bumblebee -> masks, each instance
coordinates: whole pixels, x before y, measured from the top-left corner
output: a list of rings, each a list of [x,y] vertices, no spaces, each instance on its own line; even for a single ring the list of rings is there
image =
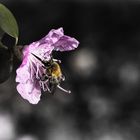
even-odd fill
[[[72,91],[66,90],[60,86],[60,83],[65,80],[65,78],[63,74],[62,73],[59,63],[61,63],[61,61],[56,59],[53,59],[51,56],[51,59],[49,61],[41,60],[41,58],[40,58],[34,54],[32,52],[32,55],[40,61],[43,65],[42,67],[45,69],[45,73],[41,76],[43,77],[40,77],[40,80],[45,82],[46,80],[48,83],[48,92],[53,94],[56,88],[58,88],[63,91],[68,93],[72,93],[70,92]]]

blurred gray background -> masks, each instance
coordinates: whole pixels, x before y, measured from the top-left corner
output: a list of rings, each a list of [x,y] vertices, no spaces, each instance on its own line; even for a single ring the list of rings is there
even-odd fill
[[[18,60],[15,60],[13,73],[7,81],[0,85],[0,140],[139,140],[140,138],[140,1],[123,1],[81,0],[0,0],[4,4],[10,9],[17,19],[20,31],[19,44],[22,45],[29,44],[34,41],[36,41],[45,36],[52,28],[56,29],[63,26],[66,35],[75,37],[80,43],[79,48],[74,51],[61,53],[59,52],[55,54],[55,58],[63,60],[61,66],[66,77],[66,82],[62,83],[62,86],[73,91],[70,95],[57,90],[54,96],[47,94],[43,94],[41,101],[36,105],[32,105],[30,104],[20,96],[16,90],[15,75],[16,68],[22,63]]]

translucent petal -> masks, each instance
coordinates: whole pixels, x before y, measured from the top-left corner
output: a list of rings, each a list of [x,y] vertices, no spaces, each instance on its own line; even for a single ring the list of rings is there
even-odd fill
[[[59,51],[68,51],[73,50],[78,47],[79,43],[75,38],[70,38],[72,37],[66,36],[65,35],[61,37],[54,45],[54,50]]]

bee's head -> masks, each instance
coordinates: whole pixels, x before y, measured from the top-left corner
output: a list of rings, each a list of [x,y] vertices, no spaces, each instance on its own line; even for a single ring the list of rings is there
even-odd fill
[[[54,62],[53,59],[52,54],[50,60],[46,61],[42,61],[42,62],[46,68],[51,68]]]
[[[50,68],[52,66],[52,62],[50,61],[44,61],[41,63],[43,63],[45,67]]]
[[[44,61],[40,59],[42,58],[40,58],[34,54],[32,52],[32,55],[40,61],[43,62],[41,63],[45,65],[44,66],[48,68],[51,67],[52,63],[53,63],[53,59],[48,60],[50,61]]]

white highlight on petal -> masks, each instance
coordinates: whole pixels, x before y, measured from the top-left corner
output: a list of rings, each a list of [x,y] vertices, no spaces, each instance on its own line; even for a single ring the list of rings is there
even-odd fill
[[[72,45],[75,49],[77,46],[74,42]]]

